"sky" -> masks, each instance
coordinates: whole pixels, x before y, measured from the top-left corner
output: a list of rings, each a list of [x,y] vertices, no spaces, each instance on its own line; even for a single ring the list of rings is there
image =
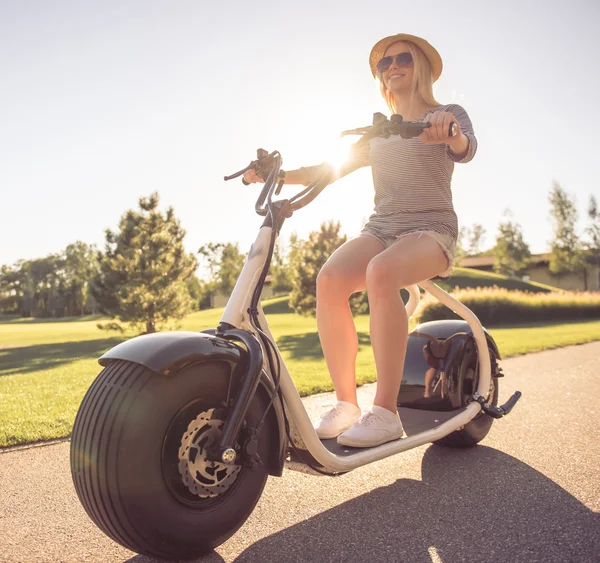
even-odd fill
[[[374,112],[388,113],[369,70],[368,57],[373,44],[384,36],[403,32],[425,37],[441,54],[445,69],[433,89],[440,103],[461,103],[471,118],[480,147],[473,161],[455,166],[452,191],[460,226],[483,225],[487,232],[483,247],[490,247],[506,209],[510,209],[533,253],[547,252],[552,235],[548,196],[555,180],[577,201],[580,234],[586,226],[586,210],[591,194],[600,200],[600,182],[595,166],[600,146],[594,115],[600,90],[600,3],[595,0],[556,1],[510,0],[499,2],[430,0],[426,2],[305,0],[301,2],[233,1],[226,2],[146,0],[58,1],[0,0],[0,265],[59,252],[77,240],[103,248],[106,228],[115,230],[123,213],[138,206],[138,199],[158,190],[161,210],[171,205],[186,232],[185,247],[192,253],[208,242],[236,242],[245,253],[255,238],[262,220],[253,210],[259,189],[222,178],[249,164],[259,147],[281,151],[286,169],[319,163],[340,153],[340,131],[370,124]],[[284,243],[293,231],[304,238],[328,219],[340,220],[344,234],[354,237],[373,210],[373,189],[370,170],[364,168],[329,186],[312,204],[298,211],[281,229]],[[297,186],[285,186],[283,195],[295,193]]]

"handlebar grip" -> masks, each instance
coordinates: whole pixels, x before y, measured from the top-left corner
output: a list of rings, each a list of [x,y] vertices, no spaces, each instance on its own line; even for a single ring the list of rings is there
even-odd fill
[[[249,184],[251,183],[247,182],[243,177],[242,179],[242,183],[247,186],[251,185]]]
[[[448,131],[448,136],[453,137],[455,137],[458,133],[458,125],[456,122],[452,122],[449,126]],[[427,122],[422,126],[425,130],[426,129],[431,127],[431,122]]]

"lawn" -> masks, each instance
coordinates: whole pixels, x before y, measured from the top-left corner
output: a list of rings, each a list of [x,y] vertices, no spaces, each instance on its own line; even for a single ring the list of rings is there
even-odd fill
[[[103,352],[131,335],[117,335],[99,330],[96,326],[98,318],[80,320],[67,319],[43,322],[19,319],[0,319],[0,447],[67,437],[70,433],[75,414],[85,392],[100,370],[97,359]],[[314,319],[302,317],[290,312],[283,297],[265,302],[265,312],[285,362],[302,396],[333,389],[322,356]],[[600,320],[579,323],[545,324],[494,328],[489,330],[497,342],[503,357],[600,339]],[[357,316],[356,322],[360,345],[357,363],[358,383],[362,384],[375,381],[375,370],[368,333],[368,316]],[[197,331],[217,325],[223,309],[217,309],[190,314],[183,321],[179,329]]]

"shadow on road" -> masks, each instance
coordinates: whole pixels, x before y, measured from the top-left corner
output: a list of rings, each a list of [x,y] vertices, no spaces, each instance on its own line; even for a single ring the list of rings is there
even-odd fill
[[[600,514],[594,513],[565,490],[539,472],[511,456],[484,446],[462,451],[445,449],[433,446],[425,452],[422,464],[422,481],[403,479],[342,504],[257,542],[240,554],[235,562],[282,561],[322,562],[345,561],[404,561],[412,563],[492,561],[530,562],[573,561],[580,563],[597,561],[600,553]],[[204,563],[223,562],[222,558],[215,552],[197,561]],[[150,563],[151,559],[137,555],[128,563]],[[298,503],[311,502],[305,495]]]

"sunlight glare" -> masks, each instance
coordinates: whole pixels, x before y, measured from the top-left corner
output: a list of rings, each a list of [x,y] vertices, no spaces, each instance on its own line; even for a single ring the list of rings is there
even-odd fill
[[[350,154],[350,147],[357,141],[358,137],[354,136],[347,136],[336,140],[336,142],[332,142],[325,152],[326,156],[326,162],[333,166],[336,173],[338,173],[341,166],[347,162]]]

